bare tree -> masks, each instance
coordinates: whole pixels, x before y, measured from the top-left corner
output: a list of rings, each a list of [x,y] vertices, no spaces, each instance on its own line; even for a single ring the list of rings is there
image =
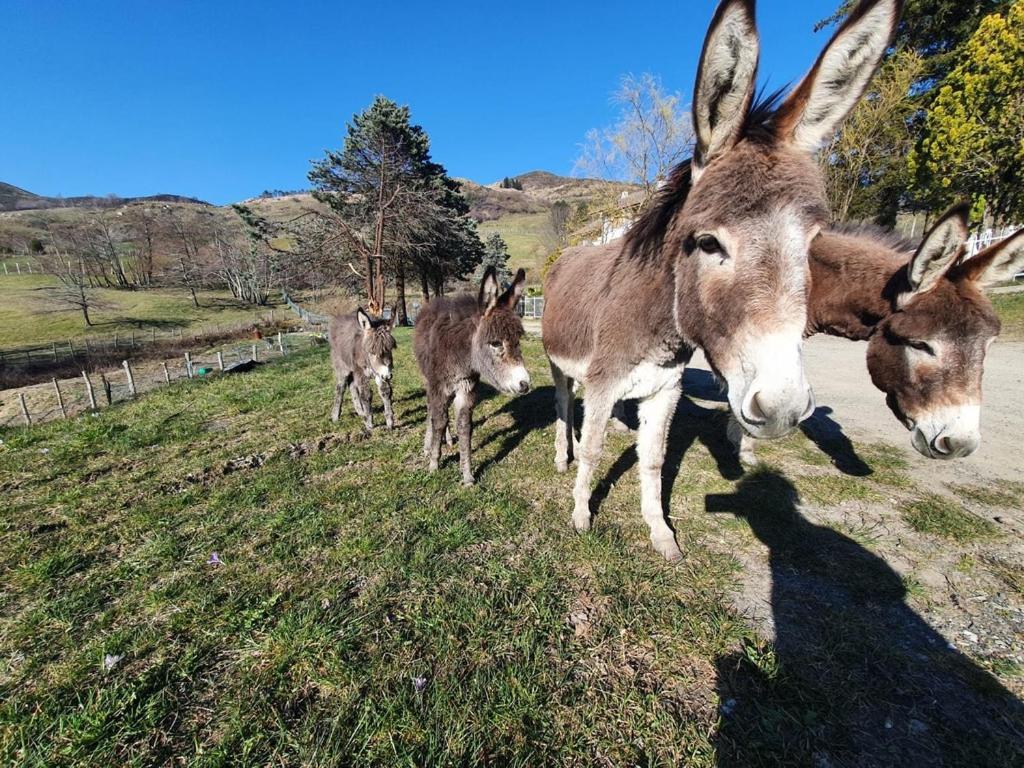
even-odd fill
[[[169,227],[175,244],[174,253],[175,271],[184,286],[189,290],[195,307],[200,307],[197,291],[202,287],[203,273],[200,248],[211,239],[209,215],[181,206],[165,205]]]
[[[36,255],[45,272],[55,277],[60,284],[48,289],[49,299],[59,307],[76,310],[81,313],[86,326],[94,325],[89,310],[104,307],[98,297],[94,279],[88,273],[83,256],[74,257],[66,250],[61,249],[58,238],[51,231],[51,241],[55,242],[51,249]]]
[[[919,107],[913,96],[913,88],[924,72],[924,60],[912,51],[902,51],[888,59],[876,75],[868,92],[855,108],[841,129],[818,157],[825,177],[831,210],[836,221],[865,218],[883,207],[875,197],[888,191],[886,187],[894,187],[893,193],[901,195],[908,185],[906,159],[916,137],[912,121]]]
[[[694,136],[690,112],[685,106],[679,93],[667,93],[656,75],[645,73],[638,77],[630,74],[623,77],[610,101],[620,109],[616,121],[608,127],[590,130],[587,134],[575,166],[578,174],[642,185],[648,197],[653,193],[659,182],[667,177],[671,169],[691,153]]]

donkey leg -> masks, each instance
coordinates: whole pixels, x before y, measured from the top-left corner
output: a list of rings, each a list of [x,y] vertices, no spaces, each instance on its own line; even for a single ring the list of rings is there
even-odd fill
[[[594,474],[602,454],[606,428],[615,400],[613,393],[589,387],[585,397],[584,415],[578,454],[578,466],[573,495],[574,499],[573,524],[578,531],[588,531],[591,525],[591,514],[589,504],[592,491],[591,487]]]
[[[448,412],[452,399],[451,394],[443,397],[436,397],[433,401],[430,408],[431,430],[431,441],[429,459],[429,468],[432,472],[438,469],[440,458],[442,437],[448,420]]]
[[[332,422],[336,422],[339,420],[345,392],[347,385],[347,379],[345,379],[336,383],[335,395],[331,412],[331,418]]]
[[[351,386],[353,403],[356,410],[357,414],[363,418],[365,426],[368,431],[372,431],[373,426],[372,417],[372,411],[370,395],[366,381],[358,378],[354,378]]]
[[[390,429],[395,428],[395,422],[392,401],[392,386],[390,382],[379,377],[375,377],[375,383],[383,404],[386,426]]]
[[[669,428],[681,394],[681,388],[677,385],[664,389],[641,401],[639,407],[639,427],[637,437],[637,449],[640,477],[642,514],[649,527],[651,540],[655,549],[669,561],[679,560],[682,556],[672,531],[665,520],[662,498],[662,474]]]
[[[475,404],[475,388],[467,382],[462,382],[456,392],[454,401],[456,424],[459,440],[460,465],[463,485],[474,485],[474,480],[471,465],[472,412]]]
[[[549,362],[555,386],[556,410],[555,441],[555,467],[558,472],[566,472],[573,454],[571,447],[574,440],[573,427],[573,383],[555,363]]]
[[[746,466],[757,466],[758,462],[755,452],[756,441],[743,430],[735,416],[730,411],[727,433],[728,440],[737,454],[739,461]]]

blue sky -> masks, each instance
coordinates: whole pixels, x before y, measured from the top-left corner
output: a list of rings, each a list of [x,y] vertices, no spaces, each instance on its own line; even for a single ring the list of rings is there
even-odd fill
[[[0,0],[3,34],[3,70],[0,79],[0,180],[46,195],[178,193],[226,204],[269,188],[305,188],[309,161],[342,144],[345,122],[380,93],[411,107],[413,117],[431,136],[434,157],[454,175],[487,182],[537,168],[569,174],[586,130],[611,123],[615,114],[608,98],[623,73],[651,71],[689,100],[703,36],[715,5],[714,0],[637,0],[627,3],[581,2],[428,3],[223,0],[189,1]],[[814,22],[831,14],[840,0],[759,0],[758,18],[762,36],[761,80],[774,88],[800,78],[826,41],[826,33],[812,33]]]

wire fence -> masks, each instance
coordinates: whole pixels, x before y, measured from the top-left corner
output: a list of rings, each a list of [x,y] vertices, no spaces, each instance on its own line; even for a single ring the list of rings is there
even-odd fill
[[[126,401],[184,379],[206,380],[221,377],[269,360],[283,357],[301,348],[319,343],[318,335],[305,333],[279,334],[250,343],[231,342],[186,353],[177,358],[136,363],[125,359],[119,368],[98,372],[83,372],[75,378],[53,379],[49,382],[0,392],[0,427],[30,426],[58,419],[74,417]]]
[[[251,318],[239,320],[233,323],[224,323],[204,326],[186,331],[182,328],[137,330],[56,340],[47,343],[0,349],[0,365],[29,365],[40,362],[58,363],[63,361],[87,359],[92,356],[107,356],[118,350],[135,350],[157,345],[183,341],[190,338],[197,339],[203,336],[215,336],[236,334],[260,324],[274,325],[276,319],[274,308],[263,312],[254,312]]]

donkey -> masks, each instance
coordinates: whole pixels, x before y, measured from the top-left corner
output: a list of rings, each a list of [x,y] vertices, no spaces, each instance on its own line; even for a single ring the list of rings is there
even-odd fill
[[[812,156],[861,96],[892,38],[902,5],[901,0],[863,0],[847,18],[803,80],[784,101],[777,95],[753,103],[759,51],[752,0],[723,0],[715,13],[701,54],[693,105],[696,146],[693,159],[677,166],[650,206],[623,239],[604,246],[569,249],[555,262],[546,279],[542,334],[556,388],[556,470],[566,471],[573,442],[572,380],[585,384],[585,408],[580,440],[572,522],[578,531],[589,531],[591,486],[613,405],[619,399],[640,399],[637,447],[641,480],[641,510],[656,550],[671,561],[682,555],[663,514],[661,480],[669,424],[681,393],[682,372],[696,347],[703,348],[716,374],[728,384],[730,403],[747,431],[765,439],[785,435],[814,410],[814,400],[803,373],[801,341],[806,321],[809,245],[829,218],[823,182]]]
[[[1000,323],[982,287],[1010,278],[1024,267],[1024,229],[964,262],[968,207],[956,206],[941,217],[915,251],[877,232],[825,232],[812,243],[810,264],[812,280],[806,336],[822,333],[854,340],[868,340],[867,361],[872,381],[885,395],[890,410],[910,432],[913,448],[930,459],[950,459],[969,456],[980,446],[981,386],[985,353],[999,332]],[[754,441],[732,418],[728,434],[743,463],[755,464]]]
[[[486,271],[477,296],[467,294],[432,299],[418,316],[414,339],[414,352],[426,386],[428,412],[424,448],[431,473],[438,468],[442,438],[447,432],[449,407],[454,399],[463,485],[472,485],[471,454],[472,415],[480,379],[506,393],[523,394],[529,391],[530,379],[520,350],[520,340],[524,332],[522,323],[515,310],[525,285],[525,270],[519,269],[510,287],[501,295],[495,271],[493,266]]]
[[[336,381],[335,396],[331,413],[331,421],[338,421],[346,387],[351,386],[351,397],[355,413],[363,418],[367,430],[372,430],[373,426],[369,379],[373,379],[383,402],[386,426],[391,430],[395,425],[392,401],[393,351],[398,344],[391,332],[396,314],[393,310],[390,318],[374,320],[361,307],[353,313],[332,317],[329,324],[329,336],[331,359]]]

